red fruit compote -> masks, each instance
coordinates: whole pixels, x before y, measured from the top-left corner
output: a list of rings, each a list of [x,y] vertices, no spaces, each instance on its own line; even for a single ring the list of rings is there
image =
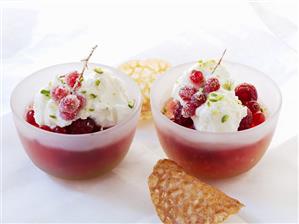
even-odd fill
[[[217,66],[216,61],[212,60],[205,62],[201,61],[186,64],[175,67],[159,78],[154,84],[151,90],[151,104],[154,121],[160,142],[167,156],[183,167],[193,175],[206,178],[223,178],[238,175],[251,169],[261,158],[270,144],[276,125],[281,105],[281,95],[278,87],[270,78],[258,71],[242,65],[225,62],[225,68],[222,64]]]
[[[72,63],[52,66],[36,72],[19,83],[15,88],[11,97],[11,106],[16,127],[22,143],[28,155],[36,166],[50,174],[61,178],[74,179],[80,179],[93,177],[112,169],[122,160],[128,151],[134,135],[140,111],[141,99],[139,89],[133,80],[115,69],[102,65],[90,64],[82,77],[79,73],[82,69],[82,63]]]

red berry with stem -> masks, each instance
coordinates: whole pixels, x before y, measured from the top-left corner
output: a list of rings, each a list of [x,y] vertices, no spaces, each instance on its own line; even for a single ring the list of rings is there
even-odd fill
[[[207,99],[206,95],[199,92],[195,93],[191,98],[191,102],[197,106],[195,107],[198,107],[205,103]]]
[[[197,91],[197,89],[193,87],[190,86],[186,86],[182,88],[181,89],[179,92],[179,96],[185,101],[189,101],[191,99],[192,95],[196,93]]]
[[[253,114],[254,114],[260,111],[261,110],[260,106],[256,101],[252,100],[253,101],[246,102],[245,104],[250,110]]]
[[[67,133],[72,134],[81,134],[90,133],[94,132],[95,127],[96,129],[96,124],[94,120],[90,118],[86,118],[88,119],[79,119],[73,122],[72,123],[72,124],[66,127]]]
[[[34,111],[35,110],[31,109],[27,111],[26,116],[26,121],[32,125],[36,126],[36,127],[40,126],[36,123],[34,116]]]
[[[65,97],[69,94],[69,89],[68,91],[65,87],[61,86],[57,86],[59,87],[55,87],[51,92],[51,96],[54,101],[59,102],[60,102],[61,99]]]
[[[248,102],[254,100],[255,102],[258,98],[257,91],[255,87],[253,85],[246,83],[241,83],[243,84],[239,84],[235,89],[235,95],[238,96],[239,100],[245,105],[247,101]]]
[[[65,80],[68,86],[71,86],[69,87],[73,88],[75,84],[77,81],[77,80],[80,76],[80,74],[76,71],[70,73],[66,76]],[[78,88],[82,85],[81,84],[78,79],[78,83],[76,88]]]
[[[252,124],[253,118],[252,112],[247,108],[247,116],[244,117],[241,121],[239,125],[238,130],[239,131],[243,130],[248,129],[250,128]]]
[[[266,120],[265,116],[262,112],[258,112],[254,114],[253,115],[253,126],[256,126],[262,123]]]
[[[189,77],[193,84],[195,84],[197,86],[202,86],[204,84],[205,80],[203,73],[201,71],[193,70],[190,75]]]
[[[205,93],[209,93],[215,91],[217,91],[220,87],[220,83],[218,79],[213,77],[214,78],[209,78],[206,82],[204,86],[204,91]]]

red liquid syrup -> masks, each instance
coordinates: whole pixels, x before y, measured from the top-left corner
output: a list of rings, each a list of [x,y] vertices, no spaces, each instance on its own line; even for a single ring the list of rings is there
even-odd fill
[[[183,167],[186,171],[195,176],[205,178],[223,178],[235,176],[251,169],[262,157],[270,143],[273,133],[271,133],[253,144],[243,145],[240,147],[228,147],[227,150],[213,150],[214,144],[193,145],[195,144],[183,139],[181,139],[168,132],[163,131],[157,128],[157,131],[160,142],[168,157],[176,162]]]
[[[27,153],[36,166],[37,166],[44,171],[54,176],[70,179],[82,179],[94,177],[106,172],[112,169],[124,158],[127,153],[133,138],[135,130],[130,132],[118,141],[99,148],[94,148],[87,151],[77,151],[65,150],[61,148],[52,148],[44,145],[36,140],[28,139],[20,134],[21,140]]]

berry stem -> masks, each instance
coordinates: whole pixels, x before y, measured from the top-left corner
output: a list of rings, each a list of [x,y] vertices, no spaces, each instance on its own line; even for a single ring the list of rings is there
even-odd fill
[[[216,65],[211,73],[213,74],[217,68],[220,64],[226,52],[226,50],[225,48],[224,52],[223,52],[221,57]]]
[[[94,52],[97,47],[97,45],[95,45],[90,52],[87,58],[86,58],[80,61],[84,62],[83,63],[83,67],[81,72],[75,83],[73,87],[73,90],[75,90],[78,84],[82,78],[83,75],[85,70],[86,70],[88,66],[88,62]]]

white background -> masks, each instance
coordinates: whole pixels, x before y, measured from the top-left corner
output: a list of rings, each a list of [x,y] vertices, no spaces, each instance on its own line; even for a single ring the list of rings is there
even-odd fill
[[[262,194],[252,195],[243,196],[244,200],[249,200],[249,208],[239,215],[247,222],[278,222],[295,221],[296,215],[292,206],[296,201],[297,168],[297,142],[294,137],[297,133],[297,111],[298,93],[296,95],[297,79],[297,1],[157,1],[120,1],[0,1],[1,11],[1,53],[2,57],[1,76],[1,127],[12,126],[9,105],[10,94],[13,88],[22,78],[43,67],[59,63],[78,61],[86,55],[94,44],[100,45],[91,61],[116,66],[127,60],[152,57],[166,59],[174,65],[202,58],[218,57],[224,49],[229,49],[225,59],[245,64],[260,70],[271,76],[280,85],[283,95],[283,104],[279,125],[270,150],[274,152],[259,167],[260,176],[252,179],[252,174],[243,178],[215,184],[233,195],[241,194],[239,188],[261,189]],[[71,183],[49,178],[34,167],[25,156],[12,127],[1,133],[4,164],[3,173],[4,211],[3,215],[4,221],[69,221],[114,221],[141,222],[158,221],[151,206],[147,200],[139,212],[127,208],[120,211],[120,217],[107,213],[102,214],[94,211],[106,203],[108,207],[126,207],[125,201],[121,206],[110,204],[109,197],[100,199],[95,187],[101,192],[118,184],[119,178],[135,184],[139,180],[126,171],[134,172],[134,168],[140,169],[134,159],[142,158],[151,162],[145,164],[142,174],[146,175],[157,158],[161,157],[160,150],[151,126],[140,127],[128,158],[122,164],[106,181],[106,188],[97,180],[87,183]],[[262,177],[275,177],[272,157],[284,158],[282,166],[286,168],[288,173],[286,182],[291,185],[287,192],[277,188],[280,184],[274,179],[268,183],[262,182]],[[294,199],[281,207],[274,205],[273,195],[282,193]],[[77,193],[84,191],[96,196],[88,199]],[[149,142],[155,149],[147,148],[141,140]],[[141,152],[145,153],[148,158],[136,151],[137,146],[142,148]],[[76,204],[81,200],[89,205],[82,206]],[[132,208],[137,209],[139,204],[133,200],[133,204]],[[130,190],[124,190],[125,194],[135,192]],[[41,188],[48,189],[46,196]],[[288,209],[282,213],[278,209]],[[7,149],[15,150],[8,154]],[[143,188],[141,192],[147,194]],[[26,188],[21,187],[26,183]]]

